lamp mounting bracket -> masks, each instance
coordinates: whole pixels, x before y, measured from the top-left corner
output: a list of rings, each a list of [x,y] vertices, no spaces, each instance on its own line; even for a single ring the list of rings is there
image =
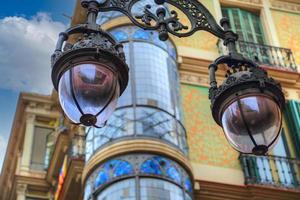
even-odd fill
[[[237,41],[237,34],[233,33],[232,31],[223,29],[215,20],[213,16],[205,6],[197,0],[154,0],[157,7],[154,11],[150,4],[145,5],[142,12],[138,15],[134,13],[134,7],[143,2],[140,0],[82,0],[81,2],[83,7],[88,9],[88,16],[91,10],[95,11],[95,5],[97,5],[98,12],[118,11],[124,14],[131,20],[133,24],[146,30],[157,30],[160,34],[159,36],[162,41],[168,39],[168,33],[169,33],[178,37],[188,37],[197,31],[202,30],[209,32],[221,39],[225,40],[230,37]],[[180,21],[178,13],[178,10],[184,14],[184,18],[189,20],[184,20]],[[169,11],[167,5],[171,5],[176,8]]]

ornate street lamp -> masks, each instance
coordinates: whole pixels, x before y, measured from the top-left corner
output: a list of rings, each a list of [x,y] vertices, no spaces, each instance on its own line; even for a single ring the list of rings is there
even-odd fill
[[[235,43],[235,39],[229,37],[224,40],[224,44],[228,46],[229,56],[222,56],[210,65],[210,86],[209,97],[211,101],[212,114],[215,120],[223,129],[228,142],[237,150],[242,153],[252,153],[258,155],[264,155],[275,145],[281,130],[282,116],[282,112],[285,102],[284,95],[278,82],[268,76],[266,71],[250,60],[246,59],[241,55],[236,52]],[[227,70],[224,81],[218,88],[215,73],[219,66],[224,66]],[[229,24],[227,19],[223,19],[221,22],[225,30],[229,30]]]
[[[126,63],[122,45],[116,42],[110,34],[100,29],[96,22],[96,18],[98,11],[98,4],[94,1],[83,1],[82,4],[84,7],[88,6],[89,11],[87,24],[82,24],[72,27],[59,35],[59,37],[54,54],[52,56],[52,79],[55,89],[58,90],[59,98],[60,103],[64,111],[70,120],[77,124],[82,124],[86,126],[90,126],[101,127],[113,112],[116,106],[118,98],[126,88],[128,80],[128,67]],[[84,34],[75,44],[65,43],[69,36],[78,33]]]
[[[128,68],[126,64],[122,45],[116,42],[112,36],[95,23],[99,12],[118,11],[126,15],[136,25],[147,30],[158,30],[160,40],[168,40],[168,32],[179,37],[187,37],[200,30],[209,32],[223,40],[228,49],[229,55],[219,57],[210,67],[210,94],[212,114],[216,122],[223,127],[225,135],[231,145],[237,150],[243,153],[265,154],[275,143],[281,130],[282,112],[285,100],[279,83],[268,77],[266,72],[253,62],[245,58],[236,51],[235,43],[239,37],[229,29],[229,23],[227,19],[221,19],[222,28],[218,25],[209,11],[197,0],[154,0],[157,5],[156,12],[153,13],[150,5],[146,5],[141,15],[134,15],[133,10],[140,0],[82,0],[81,5],[87,9],[87,23],[74,26],[60,34],[55,51],[52,57],[52,79],[55,88],[58,92],[61,105],[65,113],[74,123],[98,127],[102,126],[115,109],[118,98],[126,88],[128,80]],[[173,10],[169,12],[163,5],[167,3],[175,7],[185,14],[190,23],[190,27],[183,25],[179,20],[177,12]],[[227,69],[225,81],[218,87],[215,72],[220,66]],[[67,42],[69,36],[75,34],[83,35],[73,45]]]

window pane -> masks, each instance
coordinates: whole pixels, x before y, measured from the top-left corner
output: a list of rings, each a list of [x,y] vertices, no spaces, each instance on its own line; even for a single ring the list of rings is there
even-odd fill
[[[166,110],[171,113],[174,112],[172,103],[170,85],[170,77],[168,69],[170,67],[176,68],[175,63],[170,62],[170,58],[167,52],[158,47],[151,44],[137,42],[132,45],[134,46],[133,53],[135,67],[134,68],[136,79],[136,88],[137,104],[146,105],[156,106]]]
[[[103,190],[97,198],[97,200],[136,200],[136,198],[135,193],[136,195],[135,188],[135,180],[133,179],[127,179],[122,181],[121,181],[114,184]]]
[[[129,81],[126,89],[120,97],[118,101],[118,105],[116,110],[108,120],[105,127],[100,129],[93,128],[88,131],[86,155],[86,161],[92,156],[92,154],[108,143],[119,139],[123,139],[133,137],[155,137],[178,147],[187,154],[186,134],[184,128],[181,123],[183,119],[181,110],[180,91],[180,85],[176,59],[176,50],[170,41],[163,42],[158,40],[158,33],[154,31],[146,31],[136,27],[130,26],[123,26],[110,31],[116,38],[127,37],[126,41],[123,44],[126,57],[126,62],[130,68],[129,73]]]
[[[242,41],[252,42],[262,44],[264,44],[264,39],[260,18],[256,13],[254,13],[244,10],[236,8],[223,8],[222,11],[223,16],[229,18],[231,25],[232,29],[239,35],[239,40]]]
[[[140,182],[141,191],[140,192],[141,196],[141,200],[184,200],[183,194],[183,190],[179,187],[178,186],[167,181],[157,179],[149,178],[142,178]]]
[[[40,127],[35,127],[34,132],[33,144],[32,148],[31,163],[31,169],[38,170],[44,170],[45,159],[46,151],[47,136],[53,131],[53,129]]]

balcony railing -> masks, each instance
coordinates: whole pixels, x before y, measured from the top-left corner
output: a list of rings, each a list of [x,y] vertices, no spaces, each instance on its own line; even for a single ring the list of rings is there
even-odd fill
[[[186,155],[188,155],[188,146],[186,140],[186,132],[183,125],[171,114],[161,109],[152,106],[142,105],[137,105],[134,107],[119,107],[110,118],[107,122],[106,126],[100,129],[94,128],[87,129],[86,148],[86,160],[90,159],[93,154],[110,143],[123,140],[143,139],[158,140],[174,147],[181,151]]]
[[[275,156],[263,156],[245,155],[241,154],[240,157],[240,161],[243,168],[245,179],[245,183],[249,185],[261,185],[277,187],[287,188],[300,190],[300,160],[285,157]]]
[[[289,71],[297,72],[297,66],[292,52],[291,49],[284,48],[266,45],[258,44],[250,42],[242,41],[238,41],[237,44],[237,49],[239,53],[243,54],[243,56],[252,60],[261,65],[265,66],[272,67]],[[220,53],[224,53],[225,49],[222,46],[220,41],[219,40],[218,45]]]

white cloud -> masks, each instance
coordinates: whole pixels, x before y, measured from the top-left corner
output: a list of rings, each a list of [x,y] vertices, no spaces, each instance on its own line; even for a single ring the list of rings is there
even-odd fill
[[[5,155],[6,150],[7,142],[4,137],[0,135],[0,172],[3,164],[3,163]]]
[[[46,94],[50,94],[52,88],[51,75],[50,58],[55,46],[59,32],[63,31],[67,28],[65,25],[59,22],[52,21],[48,14],[43,13],[39,13],[31,19],[27,19],[22,17],[6,17],[0,20],[0,88],[16,90],[17,91],[26,91]]]

